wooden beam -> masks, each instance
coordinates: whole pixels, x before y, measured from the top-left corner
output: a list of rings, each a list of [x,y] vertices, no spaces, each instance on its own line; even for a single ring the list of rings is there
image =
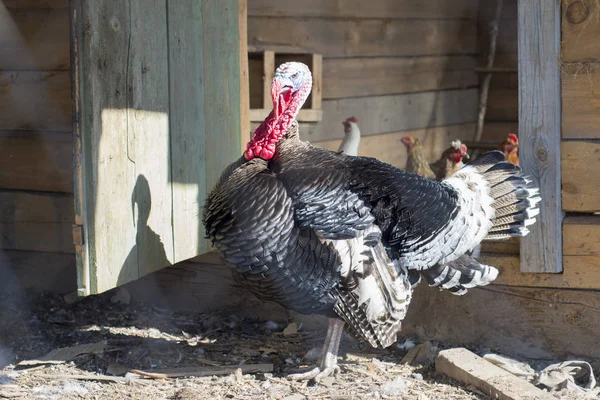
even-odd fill
[[[476,0],[458,0],[450,2],[446,0],[430,0],[418,2],[404,0],[391,2],[387,0],[373,0],[367,3],[361,0],[338,0],[334,2],[317,0],[306,0],[301,2],[269,0],[253,0],[249,2],[248,14],[253,17],[286,17],[351,18],[416,19],[474,19],[476,15],[478,4]]]
[[[73,207],[73,195],[42,193],[38,192],[34,193],[10,190],[12,191],[0,191],[0,249],[61,253],[73,254],[75,250],[72,237],[72,226],[74,222]]]
[[[562,65],[562,139],[600,139],[600,62],[595,63],[566,63]]]
[[[434,362],[437,373],[443,373],[462,383],[476,388],[494,399],[503,400],[555,400],[556,398],[551,394],[538,388],[525,380],[493,364],[464,348],[454,348],[441,351]]]
[[[600,6],[596,0],[562,0],[563,11],[562,16],[562,62],[573,62],[600,61],[600,43],[598,40],[600,33]]]
[[[538,0],[518,2],[519,38],[519,114],[520,164],[526,174],[530,175],[535,185],[539,187],[542,199],[537,223],[530,227],[530,234],[521,240],[521,272],[545,272],[556,273],[562,271],[562,238],[561,229],[563,216],[560,193],[561,185],[560,144],[561,126],[561,112],[560,67],[557,62],[560,54],[560,4],[554,1]]]
[[[400,168],[406,168],[407,154],[401,143],[401,138],[405,135],[410,135],[420,140],[424,147],[425,155],[430,162],[436,161],[444,150],[448,148],[453,140],[459,139],[463,140],[471,137],[476,125],[472,124],[466,124],[446,126],[409,131],[363,136],[360,143],[359,150],[359,156],[373,157]],[[342,139],[337,139],[310,143],[316,146],[326,148],[333,151],[337,151]],[[300,135],[304,137],[304,132]]]
[[[273,109],[273,105],[271,97],[271,92],[270,88],[274,77],[276,67],[275,62],[275,52],[268,50],[263,53],[263,97],[262,108],[270,111]]]
[[[312,90],[310,96],[310,108],[314,110],[321,110],[322,106],[323,88],[323,58],[321,54],[311,54],[311,64],[310,68],[312,72],[313,80],[313,85]]]
[[[56,7],[43,8],[39,7],[27,7],[27,3],[32,6],[32,1],[9,1],[6,9],[0,5],[0,70],[40,70],[49,71],[54,70],[69,71],[69,10],[64,6],[65,0],[54,1]],[[51,3],[49,0],[44,3]]]
[[[562,141],[561,146],[562,190],[562,207],[564,211],[587,212],[600,212],[600,175],[596,172],[600,170],[600,141]]]
[[[475,20],[399,20],[306,18],[288,17],[275,18],[265,17],[249,17],[248,22],[248,33],[249,43],[258,45],[274,43],[301,48],[306,51],[322,54],[327,57],[370,56],[407,56],[465,54],[475,54],[477,37]],[[412,40],[406,40],[409,36]]]
[[[570,216],[565,218],[563,226],[563,254],[567,256],[600,256],[600,215],[594,216]],[[600,288],[600,281],[598,285]]]
[[[14,189],[40,191],[73,193],[73,140],[71,134],[59,132],[29,131],[0,131],[0,189]]]
[[[26,71],[0,71],[0,106],[3,110],[0,114],[0,129],[13,130],[44,130],[68,132],[72,132],[71,111],[71,95],[70,76],[68,71],[48,72]]]
[[[456,296],[446,291],[439,291],[422,284],[416,288],[406,317],[403,323],[403,335],[408,336],[414,335],[421,341],[440,341],[448,344],[461,346],[470,345],[495,349],[503,354],[534,358],[565,359],[572,357],[582,357],[586,359],[600,359],[600,349],[596,344],[600,329],[600,298],[597,291],[558,289],[504,287],[496,285],[471,290],[465,296]]]
[[[249,61],[247,56],[248,52],[247,11],[247,0],[238,0],[238,18],[240,49],[240,116],[241,136],[240,140],[242,153],[245,150],[246,144],[250,139],[249,131],[250,121],[250,104],[249,73]]]
[[[335,99],[349,97],[388,95],[450,89],[459,89],[477,86],[477,76],[473,71],[476,64],[475,58],[466,56],[426,56],[409,58],[391,57],[344,58],[326,58],[323,62],[323,99]]]
[[[75,257],[71,254],[63,254],[43,252],[17,251],[5,250],[0,252],[0,291],[4,294],[14,293],[21,294],[23,289],[29,289],[37,291],[47,291],[59,293],[69,293],[76,289],[76,280]]]
[[[304,139],[314,142],[326,140],[341,139],[344,134],[341,122],[353,114],[358,118],[362,136],[374,135],[384,133],[414,130],[474,122],[477,117],[477,90],[472,88],[467,90],[454,90],[385,96],[350,98],[323,101],[323,115],[328,117],[316,125],[313,131],[304,136]],[[402,146],[398,146],[398,151],[403,151]]]

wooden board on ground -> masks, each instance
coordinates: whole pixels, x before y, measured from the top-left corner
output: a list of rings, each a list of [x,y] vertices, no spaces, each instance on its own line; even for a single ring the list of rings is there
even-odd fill
[[[561,146],[562,190],[562,207],[564,211],[587,212],[600,212],[600,173],[600,141],[596,142],[586,141],[562,141]]]
[[[564,64],[562,68],[562,139],[600,139],[600,58],[598,63],[570,64]]]
[[[72,226],[74,222],[73,203],[73,195],[51,194],[12,191],[0,191],[0,249],[29,251],[63,253],[74,253]]]
[[[403,322],[403,332],[404,336],[416,335],[420,341],[442,341],[452,345],[464,345],[483,346],[496,349],[503,354],[535,358],[567,359],[571,357],[582,357],[586,359],[600,359],[600,349],[596,344],[596,338],[600,333],[600,299],[596,291],[557,289],[503,287],[498,285],[488,286],[478,289],[470,289],[465,296],[456,296],[446,291],[439,291],[421,284],[416,289],[406,318]]]
[[[463,124],[459,125],[455,125],[409,131],[366,136],[362,137],[359,148],[359,156],[375,157],[380,160],[400,168],[406,168],[407,153],[405,148],[400,139],[405,135],[410,135],[415,137],[420,140],[424,147],[425,151],[425,155],[430,162],[436,161],[444,150],[449,147],[452,141],[458,139],[464,140],[472,137],[475,128],[475,124]],[[327,141],[313,142],[313,145],[337,151],[341,143],[341,139]],[[342,126],[340,122],[340,130]]]
[[[0,291],[4,294],[13,293],[17,294],[26,288],[38,291],[51,291],[63,293],[73,292],[76,288],[76,279],[75,256],[71,254],[64,254],[40,252],[0,250]]]
[[[556,398],[551,394],[538,388],[525,380],[493,364],[464,348],[454,348],[441,351],[435,361],[436,371],[444,374],[468,386],[473,386],[494,399],[503,400],[555,400]]]
[[[524,172],[532,178],[534,185],[539,187],[542,200],[539,205],[540,213],[537,223],[529,228],[531,233],[521,240],[520,267],[523,272],[542,272],[557,273],[562,271],[562,235],[561,230],[563,214],[561,206],[561,157],[560,153],[561,123],[561,97],[559,56],[560,40],[560,5],[557,1],[532,0],[518,2],[518,22],[519,30],[518,41],[519,63],[519,114],[520,164]]]
[[[65,0],[59,0],[55,2],[56,7],[42,8],[30,8],[22,1],[9,1],[9,3],[21,3],[18,8],[8,4],[6,9],[0,5],[0,70],[56,70],[69,71],[69,19],[68,8],[64,7]]]
[[[13,189],[73,193],[73,139],[70,133],[35,131],[0,131],[0,189]]]
[[[377,18],[390,19],[394,18],[405,19],[474,19],[478,6],[476,0],[459,0],[450,2],[446,0],[430,0],[423,2],[404,1],[374,0],[367,3],[361,0],[339,0],[334,2],[317,0],[310,0],[301,2],[269,0],[250,0],[248,10],[248,16],[267,17],[314,17],[323,18],[327,17],[340,18]]]
[[[366,19],[359,20],[339,19],[315,19],[291,17],[270,18],[266,17],[249,17],[248,22],[248,39],[250,44],[256,45],[273,43],[300,48],[310,52],[322,54],[327,57],[368,56],[418,56],[423,55],[476,54],[477,31],[475,21],[467,20],[388,20]]]
[[[600,61],[600,42],[598,38],[600,34],[600,4],[595,0],[562,0],[562,57],[562,62],[582,62],[591,60]]]
[[[474,122],[477,117],[477,90],[472,88],[467,90],[454,90],[375,97],[365,97],[323,101],[323,121],[317,124],[303,139],[313,142],[343,138],[344,132],[341,122],[352,115],[357,116],[362,137],[381,133],[398,132]]]
[[[0,71],[0,106],[3,110],[0,114],[0,129],[25,130],[44,130],[68,132],[72,131],[71,112],[71,86],[69,72],[64,71],[52,72],[22,71]]]
[[[323,99],[334,99],[348,97],[372,96],[452,89],[462,89],[477,86],[477,75],[474,71],[476,64],[475,58],[467,56],[440,56],[433,57],[398,58],[394,57],[359,58],[337,58],[325,59],[323,63]]]

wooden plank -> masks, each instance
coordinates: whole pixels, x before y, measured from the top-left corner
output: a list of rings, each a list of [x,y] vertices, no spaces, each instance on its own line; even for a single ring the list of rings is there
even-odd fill
[[[600,33],[600,4],[594,0],[562,0],[563,13],[562,14],[562,62],[600,61],[600,44],[598,40]]]
[[[72,136],[67,133],[61,133],[37,131],[0,131],[0,189],[13,189],[73,193],[73,159]]]
[[[80,2],[81,16],[79,23],[86,22],[77,46],[86,50],[79,64],[81,115],[84,164],[85,228],[89,271],[80,271],[80,275],[88,273],[90,281],[86,293],[98,293],[170,264],[173,256],[173,242],[171,190],[170,182],[168,113],[169,107],[166,9],[164,1],[119,3],[104,0],[91,2]]]
[[[482,253],[479,259],[481,263],[494,266],[499,269],[499,275],[494,284],[521,287],[569,288],[572,289],[591,289],[596,290],[600,289],[600,259],[595,255],[564,255],[564,269],[561,274],[551,273],[536,273],[534,274],[520,271],[520,263],[518,255]]]
[[[213,2],[202,2],[203,33],[204,49],[204,88],[205,104],[204,117],[206,121],[206,165],[211,167],[205,169],[207,188],[212,188],[217,182],[224,168],[232,162],[240,157],[240,102],[231,99],[239,99],[240,85],[239,64],[240,66],[238,15],[238,4],[236,0]],[[208,240],[204,239],[199,244],[198,255],[210,250],[211,246]],[[198,198],[198,204],[204,204],[206,198]],[[199,234],[201,238],[205,237],[203,226]]]
[[[502,141],[506,139],[507,135],[510,133],[518,133],[518,122],[487,122],[484,126],[484,131],[482,137],[482,141],[487,142],[487,141],[494,142],[499,146]],[[493,97],[493,92],[491,94]]]
[[[35,8],[44,9],[69,8],[69,0],[3,0],[4,6],[8,9],[31,9]]]
[[[26,3],[33,3],[30,1],[23,2],[17,1],[11,1],[7,8],[0,6],[0,70],[69,70],[69,18],[68,1],[57,0],[52,8],[40,8],[50,2],[39,1],[38,8],[33,4],[29,8]]]
[[[15,191],[0,191],[0,249],[11,250],[21,250],[60,253],[74,253],[74,249],[72,237],[72,226],[74,222],[73,205],[73,197],[69,195],[50,194]]]
[[[315,110],[319,110],[322,108],[323,88],[323,58],[321,54],[312,54],[310,68],[312,73],[313,79],[313,85],[311,93],[308,100],[310,100],[310,108]]]
[[[272,18],[266,17],[249,17],[248,22],[248,42],[254,45],[269,44],[276,44],[301,48],[307,51],[322,54],[328,57],[369,56],[411,56],[426,55],[475,54],[477,37],[475,21],[466,20],[387,20],[365,19],[359,20],[318,18],[314,19],[291,17]]]
[[[600,63],[587,63],[583,64],[575,63],[573,64],[563,64],[562,69],[562,139],[600,139]]]
[[[272,110],[273,106],[270,87],[274,77],[276,67],[275,64],[275,52],[268,50],[263,53],[263,78],[262,80],[263,84],[262,97],[263,95],[262,104],[262,109]]]
[[[0,129],[9,130],[46,130],[72,132],[71,113],[71,89],[69,72],[0,71],[0,101],[3,111],[0,115]]]
[[[560,197],[561,183],[560,145],[561,115],[560,67],[557,62],[560,49],[560,4],[554,1],[534,0],[518,2],[519,36],[519,114],[520,164],[526,174],[532,178],[535,185],[539,186],[542,199],[537,223],[530,227],[530,234],[521,240],[521,268],[523,272],[551,272],[556,273],[562,271],[562,238],[561,229],[563,216]]]
[[[360,0],[342,0],[332,1],[308,0],[301,2],[269,0],[250,0],[248,10],[248,15],[254,17],[305,17],[358,18],[411,19],[453,19],[457,18],[472,19],[476,16],[478,5],[475,0],[461,0],[450,2],[446,0],[429,0],[421,2],[416,2],[408,0],[395,1],[383,0],[376,0],[366,3]]]
[[[305,139],[313,142],[343,138],[343,129],[340,122],[353,115],[358,118],[362,137],[382,133],[415,130],[440,126],[469,123],[475,121],[477,117],[477,90],[472,88],[467,90],[455,90],[386,96],[353,98],[323,101],[323,115],[328,117],[316,125],[313,131],[306,135]]]
[[[249,59],[244,55],[248,54],[247,23],[247,0],[238,0],[238,22],[239,30],[240,52],[240,125],[242,128],[240,131],[241,136],[240,141],[242,153],[245,150],[246,144],[250,139],[250,134],[248,129],[246,129],[250,124],[249,71]]]
[[[19,296],[25,288],[37,291],[47,291],[61,293],[68,293],[74,291],[76,287],[75,270],[75,257],[71,254],[64,254],[41,252],[17,251],[8,250],[0,252],[0,291],[4,294],[14,293]]]
[[[562,207],[564,211],[589,212],[596,212],[600,211],[600,175],[596,172],[600,170],[600,142],[582,141],[562,141],[561,146],[562,192]]]
[[[519,98],[518,89],[493,88],[490,91],[487,108],[486,117],[486,121],[499,122],[517,122],[519,115]]]
[[[473,72],[477,62],[474,57],[462,56],[448,56],[430,57],[421,57],[402,58],[392,57],[360,58],[343,58],[325,59],[323,63],[323,99],[334,99],[348,97],[371,96],[408,93],[437,90],[464,88],[477,86],[477,75]]]
[[[453,140],[471,138],[475,128],[475,124],[464,124],[460,125],[455,125],[409,131],[366,136],[362,137],[359,148],[359,156],[374,157],[382,161],[400,168],[406,168],[407,153],[401,142],[401,138],[405,135],[410,135],[419,139],[423,145],[427,159],[432,162],[437,160],[443,151],[448,148]],[[313,142],[313,145],[329,149],[333,151],[337,151],[341,142],[341,139],[327,141]],[[343,129],[340,121],[340,129]]]
[[[475,388],[494,399],[503,400],[555,400],[554,395],[540,389],[523,379],[493,364],[464,348],[454,348],[441,351],[435,360],[436,372],[445,374],[462,383]]]
[[[570,290],[566,289],[512,288],[494,285],[478,289],[472,289],[464,296],[456,296],[446,291],[439,291],[420,284],[416,289],[407,316],[403,322],[403,334],[407,336],[416,335],[419,341],[440,341],[452,345],[464,346],[469,345],[492,348],[503,354],[524,357],[554,359],[569,359],[569,357],[582,357],[586,359],[595,359],[600,357],[600,349],[595,344],[600,333],[600,299],[596,291]]]
[[[569,256],[596,256],[600,255],[600,216],[570,216],[564,219],[563,230],[563,254]]]
[[[176,261],[192,257],[197,254],[198,246],[201,239],[198,202],[207,195],[206,168],[206,122],[204,116],[205,101],[204,88],[204,67],[203,44],[204,38],[201,3],[193,0],[186,0],[178,3],[168,2],[169,44],[170,114],[171,144],[171,161],[173,189],[173,230],[175,246],[174,255]]]

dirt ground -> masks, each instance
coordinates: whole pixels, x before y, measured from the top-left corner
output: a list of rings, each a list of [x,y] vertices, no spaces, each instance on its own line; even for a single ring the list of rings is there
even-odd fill
[[[241,319],[233,315],[178,313],[130,301],[125,292],[115,297],[114,293],[86,298],[69,306],[61,296],[46,294],[0,295],[0,398],[23,399],[273,399],[297,400],[308,399],[353,399],[376,398],[425,400],[430,399],[484,399],[489,398],[435,373],[432,366],[412,367],[400,362],[407,351],[394,346],[383,351],[376,351],[347,336],[343,340],[340,358],[341,373],[318,384],[291,381],[285,377],[290,370],[313,363],[326,332],[306,332],[292,321],[263,321],[251,318]],[[54,364],[43,361],[20,365],[25,360],[34,360],[56,349],[99,342],[95,351],[78,355],[70,361]],[[272,365],[272,371],[244,374],[238,367],[246,368],[253,364]],[[183,370],[210,376],[164,378],[163,374]],[[224,375],[212,376],[216,369],[226,369]]]

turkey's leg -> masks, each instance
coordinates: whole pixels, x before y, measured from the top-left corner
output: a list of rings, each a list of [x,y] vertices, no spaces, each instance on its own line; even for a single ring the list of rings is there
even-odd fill
[[[343,320],[336,318],[329,318],[329,325],[327,333],[320,358],[319,359],[318,366],[306,372],[292,374],[288,375],[289,378],[295,380],[307,380],[314,379],[318,381],[323,378],[333,374],[339,372],[339,367],[337,364],[337,358],[340,344],[345,323]]]

